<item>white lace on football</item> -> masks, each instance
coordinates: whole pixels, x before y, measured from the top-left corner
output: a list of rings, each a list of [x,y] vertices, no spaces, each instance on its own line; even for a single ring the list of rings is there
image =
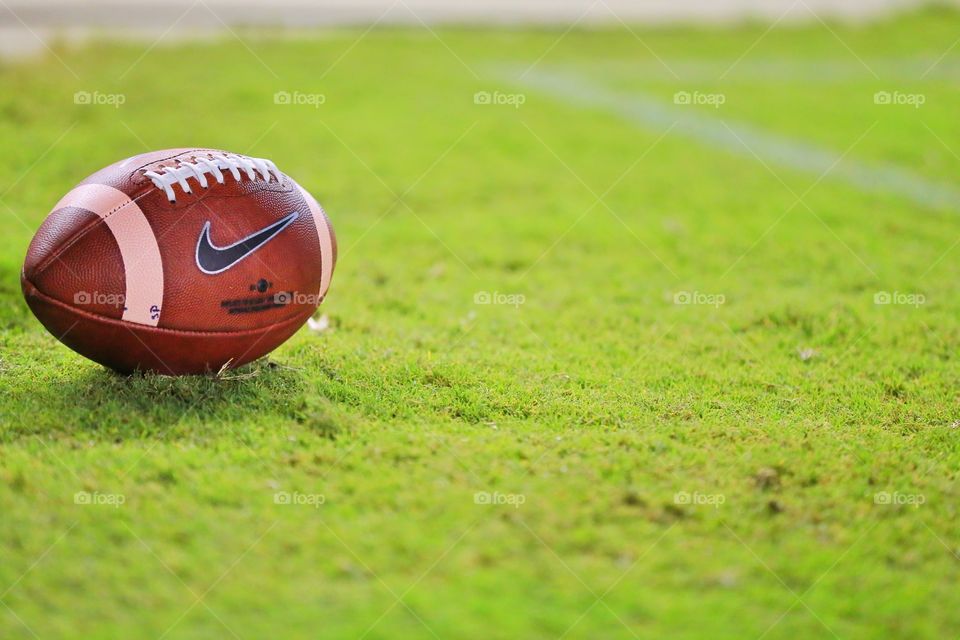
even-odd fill
[[[163,189],[170,202],[175,202],[176,198],[173,186],[178,183],[185,193],[193,193],[188,180],[195,177],[201,188],[208,188],[207,174],[212,175],[219,184],[224,184],[224,170],[229,170],[235,180],[239,182],[242,178],[241,172],[244,172],[251,181],[262,179],[268,182],[273,178],[282,183],[282,175],[273,162],[269,160],[231,154],[209,154],[204,157],[200,156],[192,158],[193,162],[180,161],[176,167],[161,167],[156,171],[145,171],[144,176],[150,179],[159,189]]]

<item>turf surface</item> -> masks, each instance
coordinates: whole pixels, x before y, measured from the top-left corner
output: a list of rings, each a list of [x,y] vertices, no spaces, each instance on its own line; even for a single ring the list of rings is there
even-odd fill
[[[895,167],[923,184],[950,189],[960,167],[958,14],[932,10],[865,27],[815,23],[802,27],[583,31],[355,30],[282,37],[252,33],[218,42],[60,46],[46,60],[0,67],[0,219],[0,587],[0,637],[573,638],[920,638],[955,634],[960,622],[958,549],[958,220],[955,209],[782,165],[753,148],[737,154],[688,129],[688,115],[832,151],[843,166]],[[325,306],[331,330],[300,333],[266,360],[219,378],[119,377],[62,348],[30,315],[19,293],[19,270],[29,238],[58,197],[94,169],[146,149],[206,145],[270,158],[314,193],[330,213],[340,239],[340,262]],[[659,128],[533,88],[537,73],[560,71],[612,91],[659,102],[680,124]],[[678,90],[725,96],[721,107],[674,104]],[[877,91],[925,96],[922,107],[875,104]],[[125,96],[122,106],[74,104],[76,91]],[[475,93],[487,92],[522,105],[476,103]],[[275,104],[274,93],[287,92],[304,104]]]

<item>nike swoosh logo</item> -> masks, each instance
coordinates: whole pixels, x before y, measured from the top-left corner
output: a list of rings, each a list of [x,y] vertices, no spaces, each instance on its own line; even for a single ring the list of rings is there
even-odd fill
[[[206,274],[217,274],[229,269],[253,253],[277,235],[296,220],[300,214],[295,211],[264,228],[230,245],[219,247],[213,244],[210,239],[210,232],[211,222],[207,221],[204,226],[199,237],[196,250],[196,262],[199,269]]]

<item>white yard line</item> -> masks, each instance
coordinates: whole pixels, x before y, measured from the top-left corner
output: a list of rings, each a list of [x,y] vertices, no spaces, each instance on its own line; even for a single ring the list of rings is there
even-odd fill
[[[652,132],[659,132],[675,124],[671,136],[684,136],[701,144],[752,160],[817,176],[827,175],[827,180],[840,181],[866,194],[899,197],[922,207],[949,212],[960,212],[960,190],[928,179],[901,167],[859,162],[838,152],[757,128],[751,125],[714,117],[689,106],[676,105],[662,99],[635,92],[623,92],[612,90],[574,73],[537,68],[523,77],[522,84],[532,90],[547,94],[569,104],[610,113]],[[513,82],[517,81],[520,71],[513,68],[503,76]]]

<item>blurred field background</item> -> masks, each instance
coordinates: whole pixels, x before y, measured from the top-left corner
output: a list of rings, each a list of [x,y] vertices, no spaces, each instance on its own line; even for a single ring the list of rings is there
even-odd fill
[[[955,8],[904,3],[711,3],[713,14],[661,3],[568,3],[535,19],[472,16],[447,19],[412,3],[353,5],[360,17],[323,21],[323,9],[277,4],[278,23],[233,21],[227,5],[206,2],[149,11],[161,28],[137,29],[139,4],[112,7],[108,29],[96,29],[97,12],[0,4],[3,26],[31,41],[0,62],[0,373],[0,638],[448,638],[940,638],[958,629],[958,318],[960,15]],[[175,146],[210,146],[272,159],[324,203],[339,234],[340,256],[321,332],[305,329],[266,360],[219,378],[117,377],[60,346],[29,314],[18,287],[26,244],[54,202],[85,175],[121,157]],[[408,17],[376,21],[360,14],[377,6]]]

